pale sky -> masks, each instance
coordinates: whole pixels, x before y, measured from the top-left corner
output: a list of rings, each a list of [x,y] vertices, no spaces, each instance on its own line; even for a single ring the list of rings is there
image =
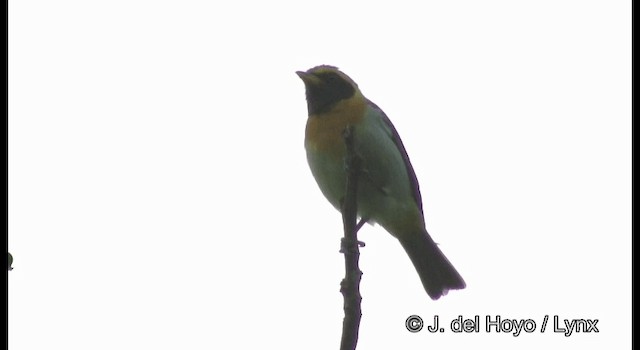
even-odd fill
[[[306,114],[304,86],[294,72],[322,64],[336,65],[356,81],[365,95],[383,108],[400,133],[420,181],[428,230],[469,285],[434,302],[427,296],[414,269],[398,242],[381,228],[366,226],[358,235],[367,245],[361,251],[363,312],[358,349],[457,349],[466,347],[500,349],[629,349],[631,342],[631,1],[476,1],[354,2],[248,1],[225,4],[211,1],[9,1],[9,250],[14,256],[14,270],[9,273],[9,349],[338,349],[343,315],[339,284],[344,275],[344,257],[338,252],[342,230],[341,216],[322,196],[307,166],[303,143]],[[518,335],[485,331],[486,316],[535,321],[536,331]],[[553,332],[553,318],[598,320],[598,332],[565,334]],[[415,313],[431,324],[438,314],[445,333],[407,332],[404,320]],[[465,318],[480,316],[480,332],[465,334],[451,332],[449,323],[461,314]],[[539,331],[545,315],[551,317],[546,332]]]

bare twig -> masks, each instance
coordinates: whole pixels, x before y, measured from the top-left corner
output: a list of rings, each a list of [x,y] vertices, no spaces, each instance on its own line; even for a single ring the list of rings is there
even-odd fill
[[[341,241],[341,251],[345,256],[345,277],[341,283],[341,290],[344,300],[344,315],[341,345],[340,350],[356,350],[361,315],[361,305],[360,282],[362,273],[359,268],[359,247],[365,245],[357,240],[357,231],[367,220],[362,220],[360,224],[356,224],[357,216],[357,196],[358,178],[361,165],[361,161],[354,151],[354,126],[348,126],[343,133],[346,147],[346,165],[347,171],[346,191],[342,206],[342,211],[344,230],[344,236]]]

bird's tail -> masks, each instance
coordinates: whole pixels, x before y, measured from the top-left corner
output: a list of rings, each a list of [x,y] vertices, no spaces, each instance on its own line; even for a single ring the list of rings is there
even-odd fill
[[[418,273],[424,287],[427,293],[433,300],[437,300],[442,296],[447,294],[448,290],[464,289],[466,285],[464,281],[460,275],[438,247],[426,231],[412,237],[404,238],[400,239],[400,242],[410,258]]]

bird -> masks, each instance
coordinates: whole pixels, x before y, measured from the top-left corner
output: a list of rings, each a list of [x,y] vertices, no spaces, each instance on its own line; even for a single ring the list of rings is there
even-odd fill
[[[397,130],[382,109],[364,96],[356,83],[338,68],[330,65],[320,65],[307,70],[295,72],[304,83],[308,114],[304,143],[309,167],[322,193],[333,206],[339,210],[346,191],[345,146],[343,134],[348,125],[353,127],[354,149],[361,162],[357,192],[358,215],[362,222],[380,225],[400,242],[415,268],[426,292],[431,299],[436,300],[451,290],[465,289],[466,283],[426,230],[422,201],[418,180]]]

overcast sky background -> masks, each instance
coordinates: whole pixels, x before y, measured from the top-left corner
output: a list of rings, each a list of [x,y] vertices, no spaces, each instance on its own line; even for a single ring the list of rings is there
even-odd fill
[[[409,260],[397,241],[379,227],[366,226],[358,236],[368,244],[361,251],[363,314],[358,349],[456,349],[465,347],[501,349],[629,349],[631,342],[631,1],[500,1],[352,2],[248,1],[229,3],[206,1],[9,1],[9,249],[15,259],[9,278],[9,349],[338,349],[343,315],[339,283],[345,273],[340,253],[341,217],[323,198],[307,166],[303,144],[306,110],[303,84],[293,72],[321,64],[336,65],[353,78],[366,96],[385,110],[402,136],[420,182],[428,229],[469,285],[435,302],[428,298]],[[438,314],[445,329],[456,316],[481,317],[480,333],[408,333],[404,323],[414,313],[430,322]],[[599,333],[563,334],[540,330],[543,316],[598,320]],[[484,316],[535,320],[537,332],[514,335],[485,331]]]

